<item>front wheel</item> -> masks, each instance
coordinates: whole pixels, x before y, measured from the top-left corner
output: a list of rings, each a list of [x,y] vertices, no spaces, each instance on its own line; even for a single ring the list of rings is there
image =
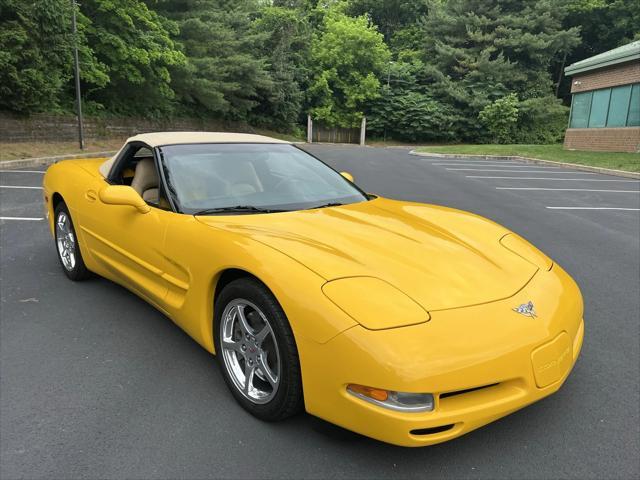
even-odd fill
[[[83,280],[89,277],[90,273],[85,265],[81,254],[75,229],[65,202],[61,202],[55,209],[54,216],[54,231],[56,247],[59,260],[67,277],[75,281]]]
[[[224,379],[237,401],[254,416],[267,421],[279,421],[296,414],[302,407],[302,390],[299,361],[295,341],[286,316],[274,296],[262,283],[250,278],[243,278],[229,283],[220,293],[215,306],[215,342],[217,357]]]

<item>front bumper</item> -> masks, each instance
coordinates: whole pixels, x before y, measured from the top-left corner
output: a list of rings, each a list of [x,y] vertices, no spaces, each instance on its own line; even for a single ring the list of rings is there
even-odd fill
[[[453,439],[556,392],[567,378],[580,353],[584,331],[582,299],[578,287],[560,267],[556,266],[549,272],[539,272],[526,287],[512,298],[497,302],[452,310],[433,312],[431,321],[425,324],[379,331],[367,330],[359,326],[353,327],[323,345],[309,343],[300,348],[306,409],[310,413],[348,429],[388,443],[405,446],[425,446]],[[348,393],[345,386],[353,383],[391,390],[435,394],[435,408],[432,412],[410,413],[394,411],[369,403]],[[536,304],[537,318],[527,317],[511,311],[515,307],[530,300]]]

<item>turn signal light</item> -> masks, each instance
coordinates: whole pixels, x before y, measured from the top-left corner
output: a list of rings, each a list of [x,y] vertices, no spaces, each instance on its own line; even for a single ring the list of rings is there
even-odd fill
[[[359,394],[372,399],[382,402],[388,400],[388,391],[360,385],[354,384],[350,384],[347,388],[350,392]]]
[[[379,406],[393,410],[407,412],[421,412],[432,411],[434,408],[434,398],[432,394],[428,393],[412,393],[392,391],[355,384],[349,384],[347,387],[347,392],[356,397]]]

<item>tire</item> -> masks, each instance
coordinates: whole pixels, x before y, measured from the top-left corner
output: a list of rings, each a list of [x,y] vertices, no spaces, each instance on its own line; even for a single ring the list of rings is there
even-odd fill
[[[231,281],[222,291],[215,302],[214,339],[218,363],[226,383],[234,397],[243,408],[259,419],[272,422],[283,420],[296,414],[302,409],[303,403],[302,385],[299,360],[295,340],[285,313],[271,292],[259,281],[249,277]],[[250,380],[247,388],[247,373]]]
[[[84,262],[81,254],[75,229],[68,209],[65,203],[61,202],[56,207],[54,213],[54,236],[57,255],[64,272],[68,278],[74,281],[80,281],[89,278],[91,275]]]

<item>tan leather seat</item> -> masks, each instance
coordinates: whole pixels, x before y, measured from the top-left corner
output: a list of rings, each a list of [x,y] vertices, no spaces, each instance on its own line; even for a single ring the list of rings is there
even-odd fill
[[[132,180],[131,187],[138,192],[145,201],[151,202],[157,204],[159,199],[159,180],[155,165],[152,158],[143,158],[137,164],[134,176]]]
[[[152,188],[143,192],[142,198],[147,202],[157,204],[159,203],[159,189],[157,188]]]

